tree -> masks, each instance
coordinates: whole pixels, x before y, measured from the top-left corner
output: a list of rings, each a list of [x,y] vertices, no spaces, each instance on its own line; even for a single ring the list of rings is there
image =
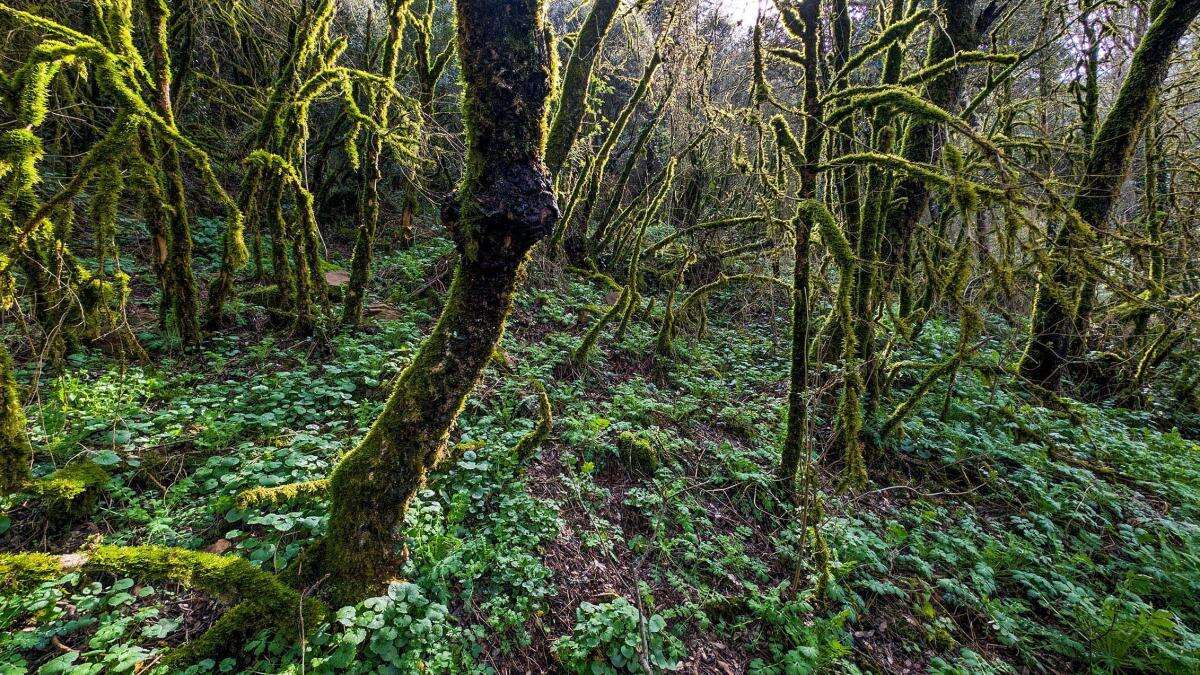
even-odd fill
[[[1087,279],[1081,262],[1090,243],[1095,241],[1097,230],[1106,224],[1121,187],[1129,175],[1134,151],[1143,134],[1143,127],[1152,112],[1169,69],[1172,55],[1190,24],[1200,12],[1200,0],[1155,0],[1149,9],[1152,22],[1133,55],[1130,67],[1111,110],[1092,141],[1084,175],[1068,211],[1052,236],[1049,268],[1042,273],[1034,299],[1030,335],[1020,366],[1022,375],[1045,387],[1057,388],[1079,338],[1076,297]]]
[[[351,273],[343,308],[342,322],[346,325],[355,325],[361,320],[366,286],[370,273],[370,266],[380,211],[379,183],[382,179],[382,166],[384,143],[383,135],[388,129],[393,98],[388,88],[373,97],[376,119],[382,132],[370,132],[366,144],[367,150],[361,169],[363,173],[358,198],[358,224],[351,266]],[[389,83],[394,83],[397,77],[404,31],[411,0],[388,0],[388,31],[382,46],[382,77]]]
[[[565,163],[569,152],[574,143],[587,107],[587,98],[592,72],[600,52],[600,48],[609,30],[619,4],[619,0],[594,0],[592,8],[579,30],[572,52],[567,64],[557,109],[549,133],[546,155],[546,162],[552,174],[556,175]]]
[[[361,443],[340,461],[330,479],[331,514],[328,533],[308,551],[297,567],[303,578],[315,581],[328,574],[324,587],[331,597],[343,602],[361,599],[397,574],[406,556],[399,533],[408,505],[429,470],[441,459],[449,432],[502,334],[515,289],[530,249],[551,231],[559,214],[548,171],[542,159],[551,82],[549,33],[543,27],[543,0],[457,0],[457,41],[464,82],[463,114],[467,133],[467,157],[456,203],[444,209],[443,222],[454,238],[460,256],[441,316],[409,366],[399,376],[379,418]]]

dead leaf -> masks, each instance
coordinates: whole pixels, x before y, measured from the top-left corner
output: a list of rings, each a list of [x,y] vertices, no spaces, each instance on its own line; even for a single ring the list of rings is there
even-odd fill
[[[216,554],[222,554],[228,551],[232,547],[232,543],[228,539],[221,538],[209,546],[204,549],[208,552]]]

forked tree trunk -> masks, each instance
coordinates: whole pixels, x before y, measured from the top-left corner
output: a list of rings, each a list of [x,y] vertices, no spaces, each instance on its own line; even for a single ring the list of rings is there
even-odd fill
[[[383,137],[378,133],[371,130],[362,168],[363,177],[358,200],[358,226],[351,265],[351,272],[343,307],[342,324],[350,327],[361,322],[366,287],[369,280],[372,255],[380,213],[379,185],[383,177],[382,170]],[[410,0],[388,0],[388,32],[383,47],[384,59],[382,75],[388,83],[395,82],[399,67],[399,58]],[[388,128],[392,100],[391,91],[384,90],[377,94],[376,115],[381,128]]]
[[[173,315],[181,344],[185,347],[194,347],[201,341],[196,284],[193,269],[193,244],[188,212],[188,206],[179,153],[173,141],[167,141],[162,153],[164,185],[170,209],[167,216],[169,239],[163,264],[163,306]],[[154,102],[156,110],[169,125],[176,125],[172,99],[172,70],[168,45],[168,9],[164,0],[147,0],[145,4],[148,17],[154,32],[152,47],[157,69]]]
[[[500,338],[520,273],[530,248],[550,231],[559,215],[550,180],[542,159],[546,110],[551,84],[549,47],[543,25],[543,0],[457,0],[457,36],[465,87],[464,112],[469,147],[457,205],[443,216],[455,239],[460,257],[442,316],[412,362],[399,377],[383,411],[363,441],[338,464],[330,480],[331,515],[328,533],[304,556],[298,569],[304,579],[316,580],[329,575],[322,587],[337,602],[351,602],[367,596],[398,574],[405,557],[402,528],[408,504],[442,454],[452,426]]]

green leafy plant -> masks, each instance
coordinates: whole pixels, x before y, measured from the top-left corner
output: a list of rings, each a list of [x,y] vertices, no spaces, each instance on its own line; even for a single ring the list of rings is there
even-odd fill
[[[578,609],[576,623],[570,635],[559,638],[554,644],[555,653],[563,666],[572,672],[602,674],[631,673],[651,673],[660,670],[678,670],[685,653],[682,643],[668,630],[665,619],[657,613],[647,617],[623,596],[599,605],[583,601]]]

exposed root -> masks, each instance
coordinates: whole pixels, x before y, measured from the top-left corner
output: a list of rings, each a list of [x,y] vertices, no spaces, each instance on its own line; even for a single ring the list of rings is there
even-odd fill
[[[540,446],[549,435],[553,425],[552,408],[545,388],[540,381],[530,378],[529,382],[538,396],[540,415],[537,425],[520,439],[513,447],[513,455],[522,467],[526,466],[533,458]]]
[[[318,479],[310,481],[287,484],[269,487],[260,487],[248,489],[241,492],[234,497],[234,504],[237,508],[246,509],[276,506],[307,498],[315,498],[324,496],[328,489],[329,479]]]
[[[167,653],[166,664],[183,665],[207,658],[238,657],[238,648],[260,630],[272,628],[299,640],[306,628],[316,626],[327,611],[322,604],[292,589],[275,576],[256,567],[244,558],[156,546],[103,546],[66,555],[26,553],[0,555],[0,588],[11,590],[51,581],[69,572],[126,576],[150,583],[175,583],[213,595],[233,604],[233,608],[221,616],[203,635]]]

